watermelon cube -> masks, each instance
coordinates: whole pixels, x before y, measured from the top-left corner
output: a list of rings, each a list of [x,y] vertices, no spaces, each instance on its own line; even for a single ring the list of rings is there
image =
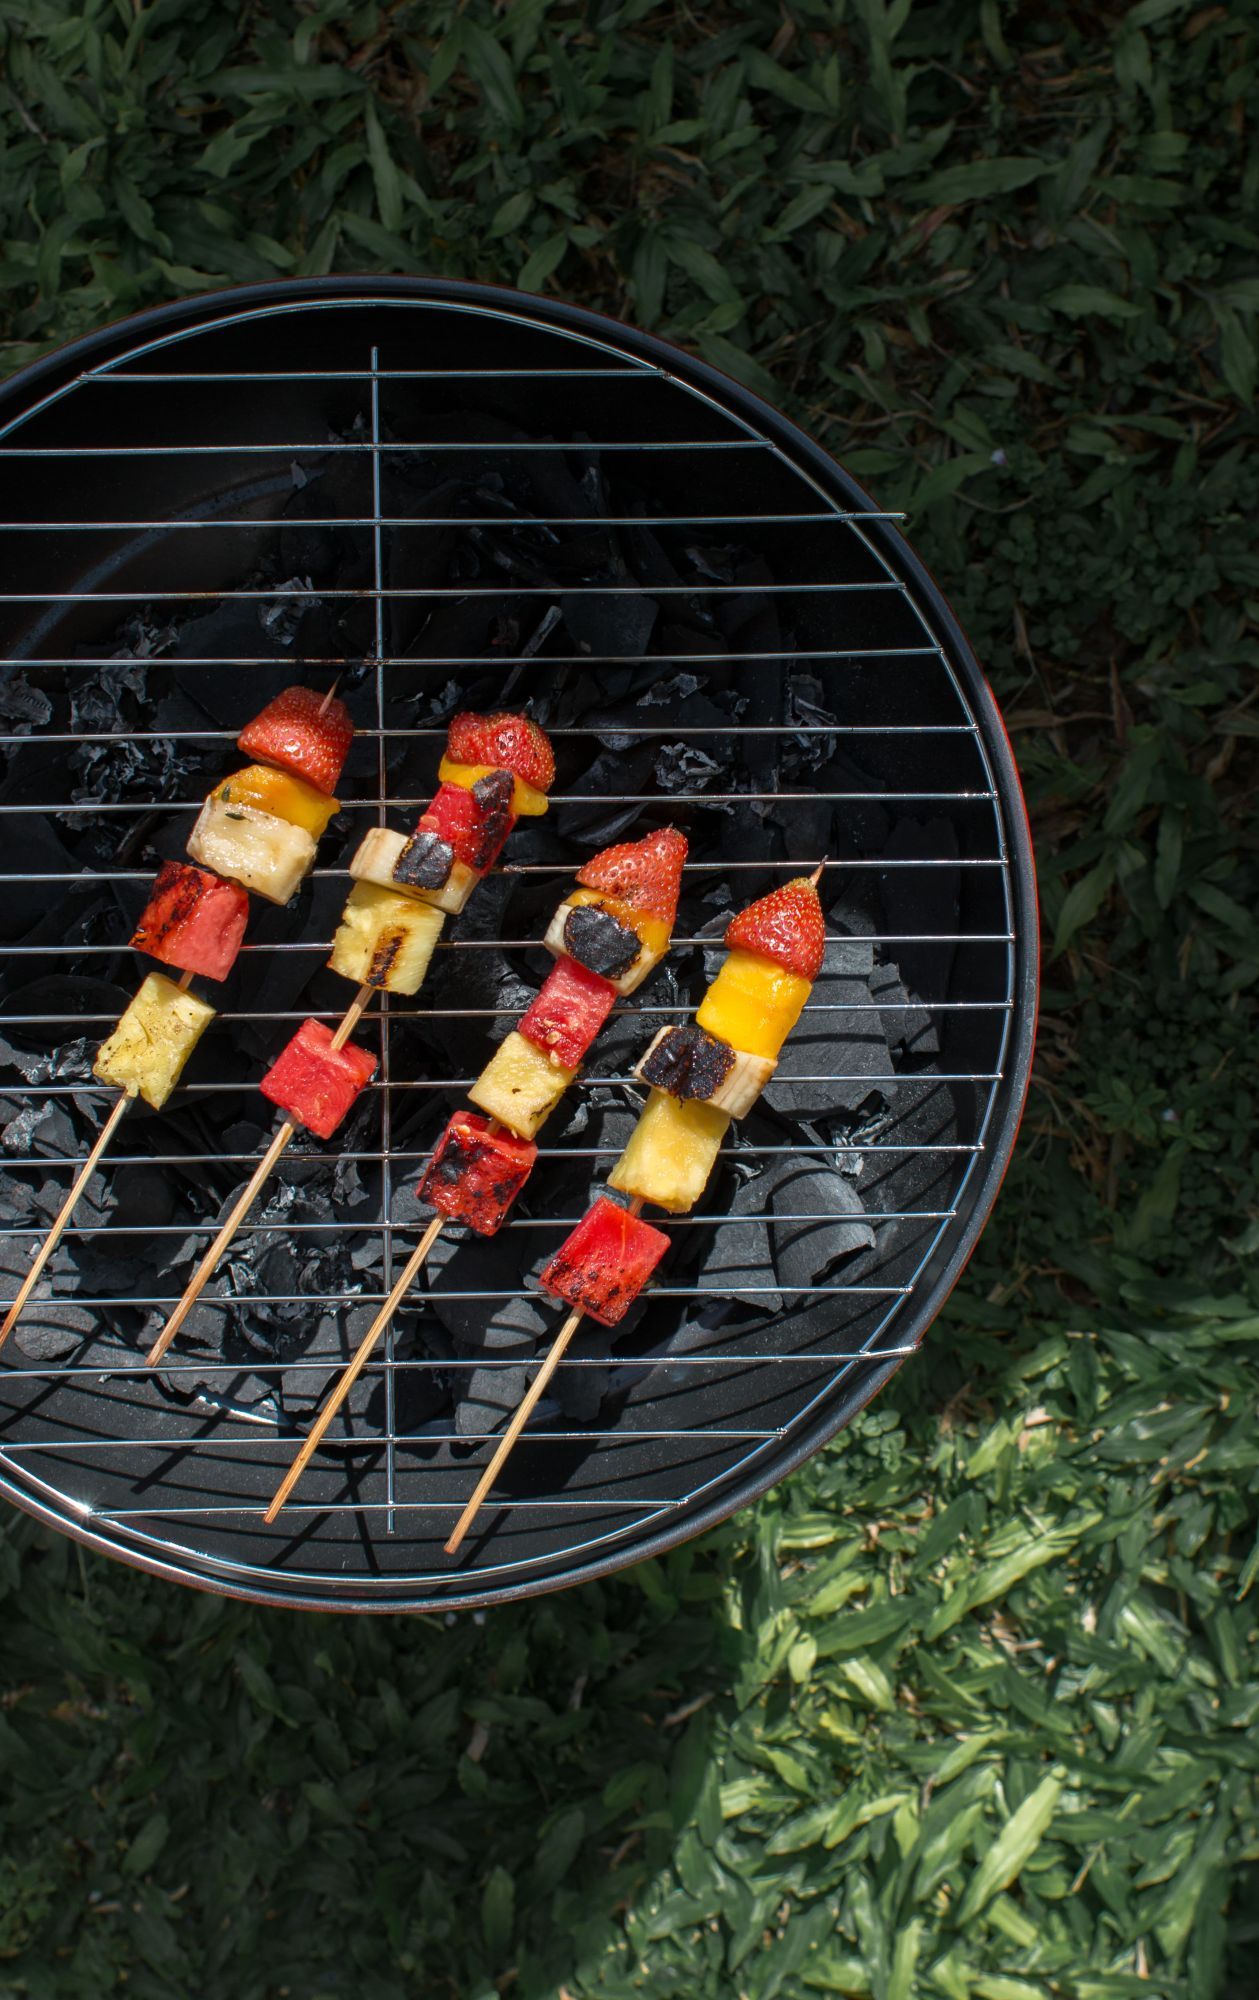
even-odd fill
[[[606,1326],[619,1324],[668,1249],[668,1236],[607,1198],[600,1197],[541,1272],[542,1288]]]
[[[240,949],[248,922],[249,898],[244,888],[193,865],[168,860],[160,870],[130,943],[164,964],[220,981],[227,977]]]
[[[469,789],[448,782],[441,785],[433,801],[418,822],[417,833],[435,833],[467,867],[483,872],[493,865],[516,821],[511,808],[515,780],[509,771],[493,771]]]
[[[519,1025],[519,1033],[564,1068],[576,1069],[603,1026],[617,996],[613,984],[566,956],[559,958]]]
[[[449,1218],[465,1222],[477,1233],[487,1237],[497,1232],[538,1157],[536,1144],[522,1139],[473,1112],[458,1112],[451,1118],[418,1185],[420,1198]]]
[[[309,1017],[304,1021],[259,1084],[263,1094],[285,1112],[286,1116],[321,1138],[330,1139],[377,1068],[377,1056],[350,1042],[338,1049],[332,1048],[333,1033],[326,1024]]]

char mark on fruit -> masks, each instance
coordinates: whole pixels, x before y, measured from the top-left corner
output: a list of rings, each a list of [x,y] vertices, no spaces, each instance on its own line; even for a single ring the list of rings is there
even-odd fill
[[[402,850],[392,872],[395,881],[417,888],[438,889],[443,888],[449,879],[454,861],[454,851],[450,844],[435,833],[417,830]]]
[[[487,867],[496,855],[509,829],[515,782],[512,771],[498,768],[479,780],[472,788],[472,795],[481,814],[480,838],[471,865],[475,867]]]
[[[734,1066],[734,1052],[723,1043],[693,1023],[669,1029],[641,1064],[641,1074],[644,1081],[667,1092],[674,1098],[711,1100]]]
[[[564,947],[570,956],[589,971],[608,979],[615,979],[628,971],[638,957],[641,947],[639,937],[630,929],[598,906],[582,905],[570,910],[564,925]]]

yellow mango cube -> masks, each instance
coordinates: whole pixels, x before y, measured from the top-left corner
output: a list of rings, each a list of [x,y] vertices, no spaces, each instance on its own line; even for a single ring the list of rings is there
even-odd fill
[[[190,1055],[217,1010],[159,973],[148,974],[112,1033],[101,1046],[92,1069],[99,1080],[126,1091],[130,1096],[140,1095],[155,1109],[160,1109],[171,1094]]]
[[[470,791],[482,779],[493,774],[496,767],[467,765],[443,756],[439,766],[439,783],[449,783]],[[549,803],[546,794],[532,786],[518,776],[514,776],[514,787],[511,811],[517,817],[540,816],[546,813]]]
[[[662,1090],[653,1089],[629,1142],[609,1176],[608,1186],[676,1213],[689,1212],[704,1191],[731,1121],[730,1114],[700,1100],[677,1101]]]
[[[532,1139],[578,1072],[559,1064],[514,1029],[500,1044],[468,1094],[473,1104],[523,1139]]]
[[[798,1019],[811,991],[811,982],[780,967],[769,959],[735,949],[730,951],[695,1016],[697,1025],[738,1052],[774,1060]]]
[[[344,906],[328,965],[348,980],[407,995],[415,994],[422,983],[445,919],[444,913],[428,904],[360,880],[354,886]]]
[[[224,781],[210,796],[226,805],[242,805],[270,814],[304,830],[316,841],[321,837],[331,819],[340,809],[339,801],[316,789],[301,779],[270,767],[254,764],[243,769]]]

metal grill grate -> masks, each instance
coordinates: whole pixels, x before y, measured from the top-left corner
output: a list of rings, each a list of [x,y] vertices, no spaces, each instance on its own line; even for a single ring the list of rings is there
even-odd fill
[[[698,1528],[779,1476],[847,1418],[916,1346],[983,1222],[1014,1134],[1030,1049],[1034,961],[1027,834],[997,714],[946,608],[891,526],[805,439],[732,384],[610,321],[463,287],[396,287],[360,297],[333,285],[153,314],[27,372],[0,403],[0,448],[11,461],[1,532],[7,853],[5,906],[45,910],[6,945],[4,1026],[31,1076],[3,1071],[6,1300],[102,1114],[75,1039],[99,1040],[118,1010],[90,981],[133,987],[140,966],[122,946],[152,873],[145,841],[178,853],[208,774],[222,768],[258,677],[347,678],[359,733],[345,785],[349,827],[296,910],[254,916],[238,980],[297,985],[287,1004],[240,1004],[233,989],[166,1116],[139,1120],[105,1167],[97,1213],[73,1225],[0,1369],[0,1482],[11,1497],[98,1545],[182,1578],[279,1601],[364,1608],[464,1603],[596,1572]],[[519,1287],[458,1281],[468,1257],[445,1257],[366,1374],[288,1514],[269,1531],[260,1516],[319,1395],[422,1226],[407,1198],[426,1151],[414,1128],[458,1098],[507,1003],[460,1004],[478,966],[533,949],[542,926],[518,917],[563,895],[594,816],[680,815],[690,828],[766,829],[756,854],[703,855],[688,866],[673,963],[693,994],[707,940],[685,917],[728,878],[739,903],[821,859],[775,839],[774,814],[813,828],[826,808],[842,839],[834,878],[905,906],[934,875],[946,921],[835,932],[910,982],[811,1003],[808,1020],[884,1031],[884,1067],[795,1068],[794,1087],[837,1091],[833,1116],[771,1116],[726,1148],[729,1174],[746,1177],[776,1160],[857,1161],[872,1242],[809,1284],[689,1282],[666,1262],[648,1314],[611,1355],[576,1349],[563,1374],[602,1391],[576,1422],[546,1405],[470,1559],[453,1571],[439,1547],[473,1480],[469,1453],[493,1427],[452,1418],[467,1383],[519,1382],[523,1351],[425,1349],[434,1293],[489,1318]],[[643,721],[548,723],[560,758],[549,855],[506,863],[485,911],[447,928],[433,994],[376,1014],[381,1069],[344,1151],[307,1144],[279,1200],[247,1224],[193,1350],[174,1350],[155,1380],[140,1366],[146,1318],[177,1299],[182,1279],[152,1280],[167,1243],[189,1263],[262,1146],[232,1139],[259,1123],[256,1048],[275,1049],[306,1013],[338,1019],[344,995],[318,976],[361,827],[416,811],[445,729],[400,712],[456,686],[460,703],[572,703],[572,689],[638,666],[642,653],[571,643],[617,600],[679,605],[712,631],[723,601],[794,620],[792,641],[653,653],[665,686]],[[540,538],[649,528],[680,562],[692,535],[749,552],[760,577],[523,581],[471,573],[476,534]],[[542,1154],[531,1199],[501,1238],[522,1273],[586,1205],[548,1191],[561,1169],[594,1179],[620,1145],[582,1142],[581,1114]],[[565,790],[561,779],[612,741],[701,752],[704,784]],[[779,781],[793,744],[835,744],[835,724],[782,713],[782,689],[820,685],[845,703],[841,749],[867,777],[820,787]],[[593,490],[634,493],[634,510],[512,513],[507,471],[547,459]],[[455,513],[407,506],[408,469],[472,460],[497,507]],[[774,719],[679,721],[675,677],[779,706]],[[355,1262],[323,1287],[257,1281],[257,1261],[352,1243]],[[678,1241],[735,1243],[765,1220],[715,1203],[666,1225]],[[348,1217],[291,1215],[335,1160],[369,1197]],[[75,727],[138,662],[117,641],[143,617],[142,675],[108,727]],[[690,1002],[651,987],[616,1013],[639,1042]],[[504,637],[487,651],[450,647],[447,622],[481,597]],[[595,1060],[584,1100],[595,1126],[631,1078]],[[837,1228],[842,1218],[805,1200],[773,1213],[778,1231]],[[925,828],[922,853],[882,852],[871,816]],[[178,621],[201,611],[222,643],[182,651]],[[450,542],[455,582],[423,580],[432,541]],[[312,484],[337,503],[293,519],[283,509]],[[906,1053],[881,1024],[913,1021],[929,1057]],[[292,611],[323,620],[312,651],[294,643]],[[158,727],[171,688],[196,717]],[[90,842],[90,861],[56,866],[67,841]],[[98,756],[124,746],[137,762],[121,774]],[[249,625],[288,640],[248,649]],[[266,366],[296,351],[328,366]]]

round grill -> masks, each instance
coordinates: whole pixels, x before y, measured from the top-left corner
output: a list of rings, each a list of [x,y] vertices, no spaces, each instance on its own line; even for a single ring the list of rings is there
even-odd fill
[[[995,704],[947,606],[893,524],[814,443],[752,394],[670,346],[585,311],[470,284],[330,281],[252,288],[142,315],[34,365],[0,391],[0,448],[7,457],[0,820],[5,828],[2,1095],[6,1304],[107,1108],[89,1062],[143,970],[126,941],[159,857],[179,855],[203,793],[229,767],[236,730],[284,683],[340,684],[360,729],[312,884],[288,911],[253,908],[248,944],[185,1082],[162,1114],[133,1111],[2,1358],[0,1484],[10,1499],[92,1545],[182,1581],[291,1606],[379,1610],[481,1603],[591,1577],[669,1546],[743,1505],[832,1436],[916,1349],[976,1240],[1012,1149],[1033,1036],[1036,948],[1030,845],[1014,765]],[[457,1564],[440,1547],[558,1315],[526,1283],[585,1209],[637,1111],[628,1070],[661,1020],[687,1017],[729,912],[829,854],[827,968],[760,1110],[736,1129],[697,1214],[666,1223],[674,1244],[645,1309],[612,1344],[594,1328],[571,1352]],[[357,840],[378,819],[404,829],[429,793],[450,712],[527,701],[554,737],[560,769],[547,821],[522,824],[498,872],[452,926],[426,988],[363,1022],[379,1040],[380,1076],[338,1143],[296,1146],[165,1364],[151,1375],[141,1356],[268,1135],[256,1078],[304,1014],[338,1019],[348,992],[323,966]],[[581,860],[598,846],[672,821],[692,842],[672,960],[616,1017],[547,1133],[539,1168],[507,1230],[472,1246],[451,1232],[277,1526],[260,1518],[319,1402],[424,1225],[412,1188],[437,1131],[545,969],[536,942]]]

